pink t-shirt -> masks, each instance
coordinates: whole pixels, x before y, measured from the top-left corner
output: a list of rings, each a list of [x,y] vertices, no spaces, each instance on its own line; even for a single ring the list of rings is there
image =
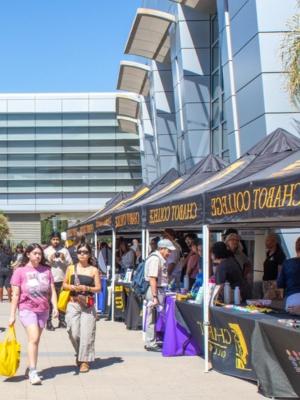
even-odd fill
[[[26,266],[17,268],[14,272],[11,281],[11,285],[20,287],[20,297],[18,306],[19,310],[29,310],[35,312],[43,312],[49,310],[49,302],[51,291],[51,285],[54,281],[50,268],[42,265],[35,268],[27,264]]]

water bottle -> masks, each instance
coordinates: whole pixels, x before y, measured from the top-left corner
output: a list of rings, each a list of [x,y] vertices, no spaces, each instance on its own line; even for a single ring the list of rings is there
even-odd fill
[[[231,300],[231,291],[230,284],[227,280],[224,285],[224,303],[226,304],[230,304]]]
[[[185,275],[183,281],[183,287],[187,292],[189,289],[189,276],[187,275]]]
[[[203,286],[201,286],[198,291],[195,301],[198,304],[202,304],[203,300]]]
[[[236,305],[240,305],[240,289],[237,285],[234,290],[234,304]]]

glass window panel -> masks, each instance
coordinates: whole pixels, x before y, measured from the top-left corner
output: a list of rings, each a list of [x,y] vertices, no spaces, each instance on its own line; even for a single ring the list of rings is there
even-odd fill
[[[62,125],[62,114],[60,113],[38,113],[37,115],[36,113],[35,119],[36,127],[47,127],[45,128],[52,127],[61,127]]]
[[[19,141],[15,142],[8,142],[7,145],[7,152],[10,153],[20,153],[18,152],[25,153],[34,153],[35,151],[35,142],[28,141]]]
[[[7,114],[0,114],[0,127],[7,127]]]
[[[215,15],[212,20],[212,40],[214,43],[217,39],[218,41],[219,35],[218,19],[217,15]]]
[[[219,60],[220,50],[218,45],[214,45],[212,49],[212,69],[213,71],[217,68],[219,67],[220,59]]]
[[[7,182],[8,192],[11,193],[18,193],[31,192],[29,193],[35,192],[35,181],[27,181],[21,180],[23,181],[9,181]]]
[[[213,153],[217,155],[220,154],[221,148],[221,138],[219,129],[217,128],[212,131],[212,147]]]
[[[229,149],[228,148],[228,140],[227,127],[227,123],[223,123],[222,128],[222,138],[223,148],[222,146],[223,150]]]
[[[12,168],[8,168],[8,178],[13,179],[18,179],[16,180],[25,179],[35,179],[35,168],[30,167],[16,168],[10,167]]]
[[[62,138],[62,134],[61,132],[62,128],[60,127],[37,127],[36,130],[36,139],[39,140],[53,140],[60,139]]]
[[[0,140],[6,140],[7,138],[7,128],[0,127]]]
[[[223,160],[228,161],[226,162],[230,163],[230,155],[229,150],[227,150],[223,152],[222,155]]]
[[[35,114],[27,113],[20,113],[18,114],[7,114],[7,126],[10,127],[35,127]]]
[[[89,124],[89,114],[87,113],[83,113],[77,112],[79,113],[64,113],[63,116],[63,126],[66,127],[77,127],[88,126]]]
[[[212,75],[212,98],[214,99],[219,96],[220,92],[221,92],[220,87],[220,79],[219,70]]]
[[[212,125],[213,127],[219,124],[220,118],[220,108],[219,99],[218,99],[212,103]]]

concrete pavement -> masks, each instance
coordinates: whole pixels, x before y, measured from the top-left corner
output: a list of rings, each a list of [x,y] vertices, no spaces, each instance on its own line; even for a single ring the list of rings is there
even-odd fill
[[[240,399],[247,400],[264,399],[257,392],[256,385],[239,379],[226,376],[213,371],[207,374],[203,372],[204,363],[200,357],[184,357],[164,358],[158,353],[149,353],[144,350],[141,332],[135,331],[128,331],[123,323],[100,320],[97,324],[96,349],[97,358],[89,374],[77,374],[75,366],[74,352],[64,329],[58,329],[54,332],[44,331],[41,339],[38,369],[43,377],[43,386],[31,386],[23,374],[26,366],[26,337],[23,327],[17,322],[16,327],[18,339],[21,343],[22,347],[21,365],[15,377],[8,379],[0,377],[0,396],[12,400],[38,399],[49,400],[137,400],[143,399],[148,400],[159,399],[168,400],[231,399]],[[6,326],[9,312],[9,303],[0,303],[0,327]],[[5,333],[0,333],[1,341]]]

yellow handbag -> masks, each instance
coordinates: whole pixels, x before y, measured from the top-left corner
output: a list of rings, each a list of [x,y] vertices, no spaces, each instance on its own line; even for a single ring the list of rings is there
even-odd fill
[[[20,356],[21,346],[19,342],[17,342],[15,330],[14,325],[13,325],[8,328],[4,341],[0,343],[0,376],[12,377],[16,374],[20,361]]]
[[[58,300],[57,306],[59,311],[64,312],[66,312],[67,305],[70,299],[70,291],[68,290],[62,289],[59,295]],[[74,265],[71,272],[71,268],[69,268],[67,280],[67,283],[70,284],[71,280],[71,276],[74,271]]]

